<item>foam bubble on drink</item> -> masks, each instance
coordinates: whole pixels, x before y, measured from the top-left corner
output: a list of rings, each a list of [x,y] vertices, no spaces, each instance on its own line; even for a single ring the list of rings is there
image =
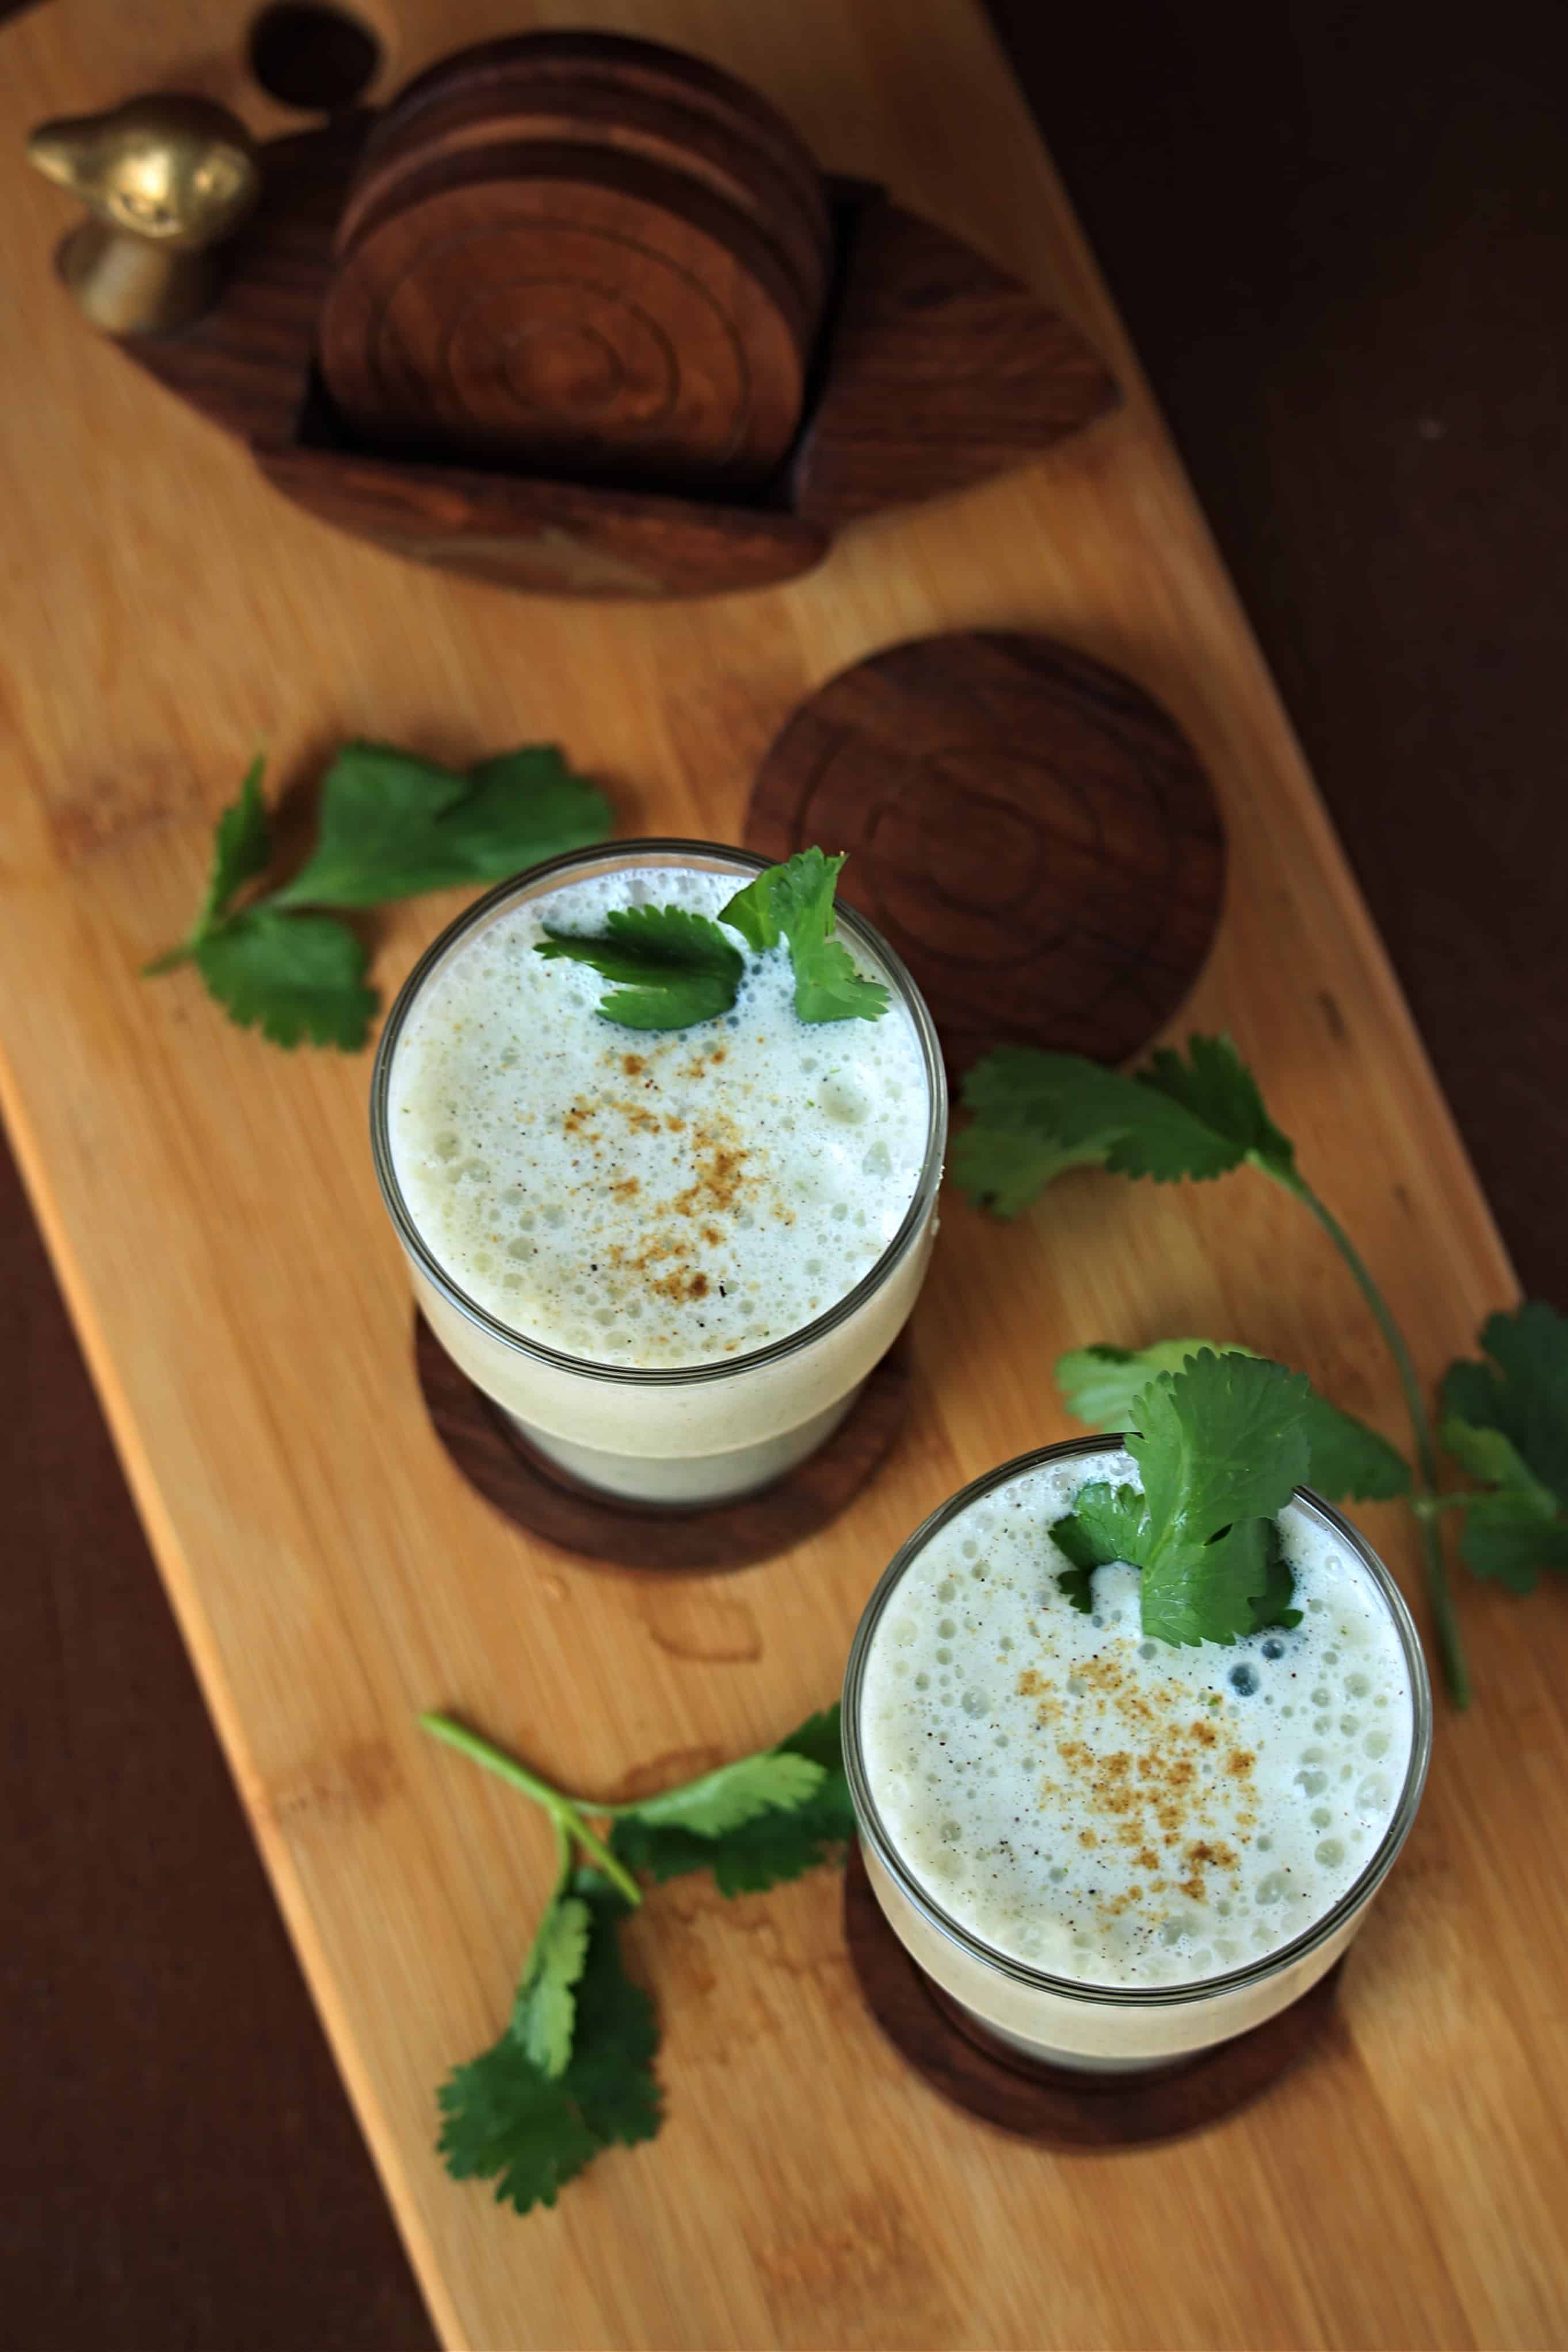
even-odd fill
[[[607,985],[591,968],[534,953],[544,927],[593,933],[613,908],[674,904],[712,918],[742,884],[737,875],[650,866],[592,876],[508,910],[463,945],[422,991],[401,1035],[391,1077],[390,1128],[396,1179],[420,1235],[459,1288],[505,1325],[569,1354],[612,1364],[682,1365],[753,1352],[813,1321],[857,1286],[894,1238],[918,1187],[930,1105],[918,1033],[895,992],[883,1018],[808,1025],[794,1013],[792,968],[783,944],[748,963],[733,1013],[679,1032],[632,1032],[600,1017]],[[864,976],[882,977],[850,940],[843,940]]]
[[[1347,1893],[1375,1855],[1396,1808],[1411,1755],[1413,1699],[1396,1627],[1367,1570],[1340,1538],[1293,1503],[1277,1522],[1295,1579],[1301,1627],[1179,1649],[1142,1636],[1136,1570],[1109,1566],[1093,1577],[1092,1616],[1071,1606],[1055,1580],[1070,1565],[1048,1532],[1092,1478],[1139,1485],[1135,1465],[1120,1450],[1029,1470],[952,1520],[916,1557],[885,1606],[869,1649],[861,1699],[860,1729],[870,1790],[895,1850],[940,1909],[993,1948],[1048,1973],[1097,1985],[1194,1981],[1260,1961],[1308,1929]]]

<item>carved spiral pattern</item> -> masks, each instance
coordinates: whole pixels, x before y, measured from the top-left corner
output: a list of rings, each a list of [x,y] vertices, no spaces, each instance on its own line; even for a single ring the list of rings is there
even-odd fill
[[[351,423],[376,436],[430,439],[559,471],[634,470],[651,479],[710,475],[734,481],[765,473],[785,451],[796,427],[803,387],[803,357],[787,297],[758,255],[748,268],[714,225],[661,205],[646,194],[576,176],[485,177],[483,164],[466,184],[420,194],[367,232],[341,261],[325,308],[320,357],[329,389]]]

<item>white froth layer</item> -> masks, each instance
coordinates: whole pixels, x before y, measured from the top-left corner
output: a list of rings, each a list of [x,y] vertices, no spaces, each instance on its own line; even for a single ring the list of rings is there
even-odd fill
[[[1368,1573],[1353,1554],[1295,1504],[1279,1520],[1304,1619],[1299,1629],[1183,1649],[1142,1639],[1136,1570],[1114,1566],[1096,1572],[1092,1617],[1070,1606],[1054,1580],[1069,1565],[1047,1532],[1090,1479],[1139,1483],[1131,1457],[1118,1451],[1027,1471],[949,1524],[916,1558],[883,1610],[866,1662],[859,1726],[871,1791],[896,1851],[942,1910],[993,1948],[1047,1972],[1091,1984],[1187,1983],[1259,1961],[1305,1931],[1346,1894],[1375,1854],[1396,1811],[1411,1755],[1413,1699],[1396,1628]]]
[[[674,904],[715,917],[745,877],[689,869],[625,868],[577,882],[506,912],[464,946],[421,993],[398,1042],[390,1087],[391,1147],[399,1187],[425,1244],[462,1291],[514,1330],[589,1360],[656,1368],[749,1353],[809,1324],[857,1286],[894,1238],[917,1188],[928,1126],[928,1096],[918,1032],[895,992],[883,1018],[807,1025],[794,1013],[792,970],[784,946],[747,961],[747,977],[731,1014],[674,1034],[630,1031],[600,1017],[607,984],[586,967],[534,954],[544,926],[592,932],[615,907]],[[882,976],[844,940],[867,977]]]

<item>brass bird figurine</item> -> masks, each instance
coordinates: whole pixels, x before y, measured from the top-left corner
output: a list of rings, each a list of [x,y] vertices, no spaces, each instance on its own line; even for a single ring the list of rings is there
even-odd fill
[[[45,175],[85,202],[90,215],[65,239],[56,258],[58,271],[92,322],[115,337],[169,332],[190,323],[211,305],[220,273],[214,247],[236,228],[256,202],[261,181],[255,146],[245,126],[226,110],[204,99],[151,94],[99,115],[52,121],[34,130],[27,142],[28,160]]]

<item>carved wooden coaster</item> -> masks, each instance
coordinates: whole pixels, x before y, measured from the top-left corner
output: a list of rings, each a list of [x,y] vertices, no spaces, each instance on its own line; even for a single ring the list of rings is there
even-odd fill
[[[877,1471],[902,1427],[909,1401],[908,1353],[900,1342],[875,1366],[849,1416],[822,1447],[771,1486],[737,1500],[693,1510],[615,1502],[585,1486],[530,1447],[443,1349],[425,1320],[415,1314],[415,1361],[422,1394],[437,1435],[460,1472],[493,1506],[528,1531],[597,1567],[683,1575],[738,1570],[786,1551],[825,1527],[855,1499]]]
[[[448,445],[585,474],[632,461],[653,480],[675,481],[692,471],[738,483],[766,475],[790,444],[800,417],[811,327],[791,279],[747,220],[695,182],[638,156],[581,146],[538,144],[464,151],[412,171],[362,222],[334,276],[320,318],[321,372],[344,417],[371,438],[438,433]]]
[[[813,156],[787,118],[756,89],[705,59],[664,45],[618,33],[558,29],[509,36],[472,46],[439,60],[402,88],[382,125],[411,124],[428,109],[464,92],[502,101],[524,87],[537,90],[554,83],[674,102],[703,116],[716,129],[739,134],[756,155],[789,184],[803,209],[814,221],[825,257],[831,246],[825,194]]]
[[[1258,2028],[1176,2065],[1136,2075],[1094,2074],[1035,2063],[990,2038],[919,1970],[883,1914],[856,1843],[846,1857],[843,1921],[851,1958],[861,1990],[877,2023],[904,2057],[945,2098],[982,2120],[1044,2146],[1071,2149],[1113,2149],[1162,2141],[1207,2128],[1253,2101],[1300,2064],[1337,2046],[1343,2033],[1335,2000],[1343,1959],[1296,2002]]]
[[[776,861],[811,843],[850,852],[843,897],[875,922],[910,968],[928,1003],[954,1075],[997,1044],[1020,1044],[1120,1062],[1144,1045],[1186,995],[1205,960],[1220,914],[1225,870],[1224,834],[1209,782],[1187,741],[1158,702],[1124,675],[1043,635],[956,633],[900,644],[840,673],[798,708],[765,756],[754,784],[743,836],[747,846]]]
[[[337,229],[335,247],[341,255],[356,242],[364,225],[413,171],[478,146],[579,143],[638,154],[697,182],[747,216],[789,269],[814,332],[835,257],[826,198],[819,180],[808,204],[792,178],[777,169],[746,127],[718,121],[698,106],[595,79],[553,73],[518,77],[498,90],[485,80],[406,112],[400,101],[365,142]]]

